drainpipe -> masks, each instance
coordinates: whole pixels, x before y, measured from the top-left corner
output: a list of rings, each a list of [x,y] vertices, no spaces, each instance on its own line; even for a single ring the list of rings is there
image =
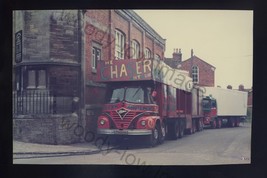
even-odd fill
[[[84,35],[83,31],[84,21],[84,17],[83,10],[78,10],[78,47],[78,51],[80,63],[80,100],[79,119],[78,121],[80,125],[84,128],[85,128],[85,90],[85,69],[84,50]]]

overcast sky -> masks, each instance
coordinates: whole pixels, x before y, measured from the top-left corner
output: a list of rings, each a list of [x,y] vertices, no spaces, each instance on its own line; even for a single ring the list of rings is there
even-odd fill
[[[229,84],[233,86],[233,88],[238,88],[239,84],[243,84],[245,88],[252,88],[253,49],[253,11],[207,10],[158,10],[134,10],[139,15],[155,30],[164,38],[166,39],[166,44],[165,57],[172,57],[172,55],[174,48],[181,48],[183,61],[187,59],[191,56],[191,49],[193,49],[195,55],[207,62],[216,67],[215,74],[215,86],[218,85],[225,89]]]

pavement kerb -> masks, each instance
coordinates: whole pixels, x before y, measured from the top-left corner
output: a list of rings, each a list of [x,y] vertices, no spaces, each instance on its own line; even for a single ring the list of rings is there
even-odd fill
[[[92,152],[101,151],[99,148],[94,145],[90,143],[82,143],[66,145],[51,145],[43,144],[29,143],[18,141],[13,141],[13,154],[60,154],[67,154],[83,152],[88,152],[86,153]]]

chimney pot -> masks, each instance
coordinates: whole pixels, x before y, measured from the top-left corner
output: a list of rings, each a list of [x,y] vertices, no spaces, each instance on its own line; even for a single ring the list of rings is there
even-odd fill
[[[173,54],[173,60],[176,67],[182,60],[182,55],[180,47],[179,49],[177,48],[175,48],[175,52]]]
[[[227,89],[232,89],[232,87],[233,86],[229,85],[228,84]]]

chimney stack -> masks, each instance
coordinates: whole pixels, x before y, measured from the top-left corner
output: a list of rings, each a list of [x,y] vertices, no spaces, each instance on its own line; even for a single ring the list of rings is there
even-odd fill
[[[173,56],[173,60],[176,67],[180,62],[181,64],[182,59],[182,55],[180,47],[178,51],[178,48],[176,48],[175,50],[174,48]]]
[[[191,51],[191,57],[193,57],[194,53],[192,48]]]
[[[239,87],[239,91],[244,91],[244,85],[240,84]]]

